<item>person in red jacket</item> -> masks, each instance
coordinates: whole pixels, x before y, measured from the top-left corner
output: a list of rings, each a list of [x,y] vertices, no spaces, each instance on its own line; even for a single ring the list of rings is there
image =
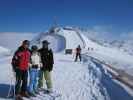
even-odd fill
[[[78,59],[78,56],[81,62],[81,48],[79,44],[78,47],[76,49],[76,54],[75,63]]]
[[[28,73],[30,58],[31,53],[30,55],[29,44],[31,43],[27,40],[24,40],[22,44],[15,53],[12,59],[12,63],[13,69],[16,75],[16,81],[15,90],[16,100],[18,100],[17,98],[19,98],[19,100],[23,100],[22,99],[23,96],[26,97],[30,98],[29,97],[27,90],[27,87]]]

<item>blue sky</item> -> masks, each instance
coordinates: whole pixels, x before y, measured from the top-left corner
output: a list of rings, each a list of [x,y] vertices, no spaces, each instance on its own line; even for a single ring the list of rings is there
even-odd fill
[[[0,32],[38,32],[47,30],[53,23],[54,16],[56,16],[57,21],[59,25],[65,26],[68,25],[86,27],[104,26],[106,28],[107,26],[107,28],[111,26],[111,30],[115,33],[117,32],[118,33],[132,31],[133,27],[133,0],[0,0]]]

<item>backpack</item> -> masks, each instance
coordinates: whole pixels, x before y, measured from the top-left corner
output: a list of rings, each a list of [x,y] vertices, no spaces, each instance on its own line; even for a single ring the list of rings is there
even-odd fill
[[[13,56],[11,63],[13,69],[15,72],[18,66],[19,62],[19,60],[17,55],[17,51],[16,51]]]

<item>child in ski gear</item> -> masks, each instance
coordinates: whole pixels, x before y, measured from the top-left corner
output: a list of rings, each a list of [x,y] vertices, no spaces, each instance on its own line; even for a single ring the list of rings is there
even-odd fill
[[[53,54],[52,50],[48,48],[49,42],[46,40],[45,39],[42,43],[43,46],[39,51],[41,55],[41,59],[43,66],[40,71],[40,75],[38,87],[41,88],[43,87],[43,76],[45,78],[48,92],[52,92],[52,83],[51,76],[51,72],[53,68],[54,61],[53,58]]]
[[[76,49],[76,54],[75,63],[78,59],[78,56],[81,62],[81,48],[79,44],[78,47]]]
[[[38,95],[37,85],[38,77],[38,73],[41,67],[42,66],[41,61],[40,53],[38,51],[38,47],[35,45],[34,44],[31,48],[31,53],[30,68],[29,72],[30,76],[29,89],[29,94],[32,96],[36,96],[36,92]]]
[[[30,50],[28,49],[30,44],[31,43],[27,40],[24,40],[22,44],[15,53],[12,59],[12,63],[13,69],[16,75],[16,80],[15,91],[16,99],[17,97],[20,98],[21,96],[28,97],[29,97],[27,90],[27,85],[28,73],[30,58],[31,53],[30,55]]]

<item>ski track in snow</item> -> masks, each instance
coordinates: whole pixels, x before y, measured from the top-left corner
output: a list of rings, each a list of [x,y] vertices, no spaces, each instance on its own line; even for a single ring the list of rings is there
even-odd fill
[[[93,64],[92,68],[94,68],[94,69],[93,72],[96,72],[94,71],[95,70],[97,70],[96,73],[98,73],[98,72],[102,74],[100,79],[100,77],[99,77],[100,81],[100,85],[103,85],[101,86],[105,88],[101,88],[102,89],[106,90],[105,96],[106,95],[107,97],[107,95],[109,96],[105,99],[108,100],[133,100],[133,97],[130,95],[129,94],[122,86],[119,85],[121,84],[116,83],[116,82],[112,77],[110,72],[109,72],[105,69],[104,69],[103,65],[96,61],[94,61],[96,60],[90,57],[86,57],[88,56],[84,57],[85,58],[89,59],[87,58],[91,59],[90,60],[94,65]],[[94,77],[96,74],[93,74]],[[95,68],[93,67],[97,67],[98,68]],[[101,75],[96,75],[98,76],[100,76]],[[102,90],[101,92],[103,93]],[[90,72],[90,69],[89,70]]]
[[[86,62],[86,64],[81,62],[76,62],[78,63],[73,62],[73,60],[71,56],[64,56],[64,58],[61,54],[62,57],[63,58],[61,60],[57,60],[57,66],[55,71],[58,72],[62,72],[59,74],[57,72],[57,76],[56,77],[56,73],[54,78],[60,77],[57,79],[59,79],[55,85],[56,86],[58,86],[56,90],[57,90],[61,93],[65,93],[61,95],[63,96],[62,97],[61,100],[94,100],[109,100],[107,96],[106,97],[106,92],[104,88],[102,87],[100,87],[100,80],[99,76],[101,76],[100,70],[95,70],[97,69],[93,68],[94,64],[90,61],[91,62]],[[62,84],[65,83],[63,87],[62,88]],[[61,57],[57,57],[57,58],[61,58]],[[63,71],[61,70],[66,69]],[[64,63],[68,62],[67,63],[67,64]],[[60,84],[58,83],[61,82]],[[59,76],[60,75],[62,76]],[[102,88],[104,89],[101,89]]]

